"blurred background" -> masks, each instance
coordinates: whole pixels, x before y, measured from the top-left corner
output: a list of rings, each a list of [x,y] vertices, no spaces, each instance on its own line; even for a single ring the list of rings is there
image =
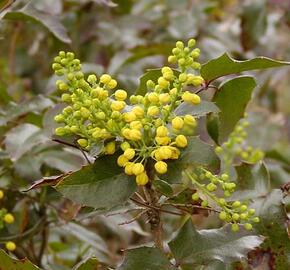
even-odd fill
[[[120,86],[132,94],[138,86],[139,78],[146,69],[160,67],[165,64],[176,40],[185,40],[194,37],[201,52],[202,63],[227,52],[234,58],[242,61],[260,55],[290,62],[290,0],[284,0],[139,0],[112,1],[108,0],[5,0],[1,0],[0,8],[0,187],[7,192],[6,207],[16,215],[16,223],[8,230],[0,230],[0,243],[6,241],[8,235],[18,246],[16,255],[20,258],[26,256],[44,269],[65,270],[70,269],[86,257],[93,254],[103,263],[113,267],[119,262],[123,249],[144,242],[147,236],[145,225],[135,222],[121,227],[117,224],[128,219],[128,215],[118,215],[107,218],[90,209],[83,209],[69,201],[62,199],[50,188],[24,193],[20,193],[35,180],[78,169],[85,162],[80,152],[72,148],[52,142],[51,138],[55,126],[53,117],[60,108],[56,104],[59,99],[55,89],[55,79],[51,66],[54,57],[61,50],[73,51],[82,62],[85,72],[100,74],[106,71],[118,80]],[[258,85],[254,93],[254,99],[248,108],[250,126],[248,143],[265,151],[271,179],[271,186],[277,188],[289,183],[290,177],[290,68],[281,68],[255,73]],[[212,220],[198,217],[197,224],[204,229],[216,226]],[[178,227],[178,222],[173,218],[167,225]],[[267,262],[260,269],[272,269]],[[206,93],[204,98],[209,98],[212,93]],[[43,245],[47,246],[44,252]]]

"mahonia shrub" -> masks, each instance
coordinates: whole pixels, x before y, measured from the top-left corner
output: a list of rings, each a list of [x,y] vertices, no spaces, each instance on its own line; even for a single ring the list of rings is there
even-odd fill
[[[226,54],[202,65],[199,63],[200,49],[195,47],[197,41],[190,39],[186,44],[179,40],[168,59],[168,65],[156,70],[150,70],[141,77],[140,85],[135,94],[120,88],[117,80],[108,74],[84,74],[80,60],[71,52],[61,51],[54,59],[52,67],[56,75],[60,77],[56,82],[57,90],[61,95],[62,111],[53,117],[59,126],[55,129],[55,141],[79,148],[90,164],[77,171],[59,176],[53,181],[54,187],[66,197],[83,205],[93,207],[108,213],[122,207],[129,207],[125,212],[136,211],[137,215],[122,225],[127,224],[145,216],[150,225],[155,248],[143,247],[127,252],[124,260],[119,269],[156,269],[155,259],[159,257],[160,269],[189,269],[177,267],[191,267],[197,263],[204,263],[205,259],[235,262],[262,243],[264,238],[245,231],[251,231],[258,226],[260,219],[252,205],[251,199],[241,196],[238,189],[242,187],[235,168],[243,165],[262,168],[264,155],[262,151],[249,145],[247,140],[249,123],[245,108],[256,85],[252,76],[233,77],[217,86],[215,80],[224,76],[250,70],[281,66],[286,63],[264,58],[253,61],[235,61]],[[189,219],[193,214],[214,213],[224,227],[206,231],[197,231]],[[170,251],[164,247],[163,215],[182,216],[183,225],[178,234],[168,243]],[[219,255],[219,246],[234,239],[239,242],[223,255]],[[195,252],[204,246],[213,249],[211,257],[202,256],[199,259]],[[211,88],[216,90],[211,101],[201,99],[202,92]],[[206,119],[211,145],[205,142],[198,137],[206,137],[202,128]],[[137,258],[148,257],[144,266]],[[237,90],[243,90],[245,95],[239,96]],[[192,244],[191,238],[201,243]],[[10,242],[8,250],[14,249]],[[184,240],[185,249],[181,248]]]

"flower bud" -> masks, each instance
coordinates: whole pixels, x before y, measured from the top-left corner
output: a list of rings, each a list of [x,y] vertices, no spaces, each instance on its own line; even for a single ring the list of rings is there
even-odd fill
[[[131,148],[129,148],[125,150],[123,155],[129,160],[131,160],[135,155],[135,150]]]
[[[105,147],[105,153],[109,155],[111,155],[115,153],[116,149],[115,141],[110,141],[112,142],[107,143]]]
[[[178,135],[175,140],[177,146],[182,148],[186,147],[188,143],[186,137],[183,135]]]
[[[143,171],[144,173],[144,167],[142,163],[135,163],[132,168],[132,170],[133,174],[138,175],[142,173]]]
[[[103,74],[102,76],[101,74],[100,81],[100,82],[106,85],[107,84],[112,80],[111,76],[107,74]]]
[[[8,224],[12,224],[14,221],[14,216],[11,214],[9,213],[5,215],[4,218],[4,222],[6,222]]]
[[[81,139],[83,138],[77,140],[77,141],[80,146],[84,148],[88,146],[88,141],[85,139]]]
[[[165,162],[161,161],[157,161],[154,166],[156,171],[160,174],[163,174],[167,172],[167,164]]]
[[[173,128],[178,130],[182,129],[182,128],[184,124],[184,122],[182,118],[180,117],[175,117],[172,121],[172,126]]]
[[[10,241],[6,243],[5,246],[8,251],[14,251],[16,248],[16,244],[14,242]]]
[[[144,172],[136,176],[136,181],[137,185],[143,186],[147,184],[149,180],[149,179],[146,173]]]

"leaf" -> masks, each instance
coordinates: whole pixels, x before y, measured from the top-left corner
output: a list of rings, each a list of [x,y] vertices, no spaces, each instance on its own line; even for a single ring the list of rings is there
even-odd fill
[[[260,217],[260,222],[255,225],[255,228],[257,232],[264,235],[266,239],[262,247],[267,250],[270,249],[270,252],[273,257],[274,267],[273,269],[286,270],[290,269],[290,261],[288,257],[290,253],[290,245],[289,236],[287,232],[287,223],[288,219],[283,201],[283,195],[282,191],[278,189],[273,189],[268,196],[258,199],[250,206],[256,209],[256,215]]]
[[[146,247],[140,247],[142,248],[132,249],[127,251],[125,255],[124,261],[122,262],[121,266],[116,269],[119,270],[153,270],[165,270],[174,269],[170,267],[170,263],[165,254],[160,251],[160,250],[156,248]]]
[[[2,250],[0,248],[0,269],[7,270],[39,270],[41,269],[31,263],[28,259],[17,260],[12,258]]]
[[[86,166],[79,170],[65,177],[54,187],[66,197],[78,203],[88,206],[108,210],[118,205],[123,205],[136,190],[136,184],[133,178],[123,173],[123,169],[118,166],[116,161],[117,155],[113,156],[104,156],[97,159],[93,165]]]
[[[238,176],[237,181],[237,191],[232,195],[231,200],[246,200],[253,199],[265,196],[269,191],[271,187],[270,184],[270,179],[268,170],[263,162],[260,162],[255,165],[248,164],[244,163],[241,165],[235,167]]]
[[[267,1],[263,0],[255,0],[248,4],[243,5],[241,17],[241,43],[245,51],[252,49],[259,44],[260,38],[264,36],[267,28]]]
[[[79,264],[75,267],[74,266],[73,270],[94,270],[98,269],[99,263],[99,261],[95,258],[90,258],[88,259],[87,259]]]
[[[221,111],[218,116],[218,134],[219,142],[222,142],[226,140],[228,136],[233,130],[238,121],[244,116],[245,109],[247,105],[251,98],[252,92],[256,85],[256,83],[253,77],[247,76],[241,76],[236,78],[228,80],[219,87],[218,91],[214,94],[213,100]]]
[[[162,194],[168,197],[171,197],[173,194],[173,190],[171,186],[165,181],[157,179],[153,181],[153,184],[154,186],[157,190],[158,191]]]
[[[232,232],[229,225],[219,229],[203,230],[197,231],[191,221],[189,219],[180,230],[176,237],[168,244],[177,262],[181,264],[189,263],[200,264],[208,263],[210,261],[217,260],[226,263],[237,261],[246,256],[249,251],[257,247],[263,242],[263,238],[255,235],[248,235],[243,232]]]
[[[145,74],[140,77],[140,81],[139,86],[136,91],[135,94],[138,95],[143,95],[143,96],[147,93],[147,89],[146,82],[149,80],[153,80],[151,81],[156,82],[161,75],[162,77],[162,73],[160,68],[156,69],[149,69]],[[174,75],[177,76],[180,72],[176,70],[172,70],[174,71]]]
[[[3,108],[3,112],[4,113],[0,112],[0,126],[5,125],[10,121],[16,118],[26,114],[29,112],[33,112],[38,113],[49,107],[53,105],[53,103],[50,99],[46,98],[41,95],[39,95],[25,102],[18,104],[11,102],[6,106]]]
[[[30,3],[27,4],[27,5],[22,8],[18,10],[13,11],[9,11],[5,14],[4,19],[21,20],[31,20],[40,23],[48,29],[54,36],[60,40],[65,43],[71,43],[71,40],[67,34],[67,30],[65,28],[61,23],[59,20],[58,16],[47,14],[37,9]]]
[[[265,57],[257,57],[249,60],[241,61],[236,60],[232,58],[226,53],[219,57],[209,61],[201,66],[201,76],[208,82],[212,81],[220,77],[232,74],[240,73],[244,71],[257,70],[269,68],[280,67],[287,65],[290,65],[290,62],[287,62],[275,60]]]
[[[192,105],[185,102],[184,102],[177,107],[174,112],[175,112],[176,115],[183,115],[188,114],[199,117],[211,113],[216,113],[220,112],[219,108],[214,104],[216,103],[206,101],[202,101],[200,104],[196,105]]]
[[[214,151],[212,146],[204,142],[197,137],[190,137],[188,140],[188,145],[185,149],[181,151],[181,154],[178,160],[168,161],[168,170],[166,174],[159,176],[164,180],[172,183],[181,181],[181,174],[183,169],[190,165],[201,165],[212,168],[214,170],[219,167],[219,160],[217,156]]]
[[[5,135],[6,137],[4,142],[5,144],[6,150],[9,154],[12,160],[14,161],[18,159],[24,154],[35,146],[45,142],[49,139],[43,134],[41,129],[40,128],[36,126],[31,124],[26,123],[21,125],[20,125],[12,129]]]

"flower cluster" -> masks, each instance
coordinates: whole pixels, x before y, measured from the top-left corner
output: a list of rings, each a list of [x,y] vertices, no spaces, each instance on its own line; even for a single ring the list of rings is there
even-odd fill
[[[1,208],[0,211],[0,230],[4,228],[5,224],[9,225],[10,224],[14,223],[14,216],[10,213],[5,208]],[[10,241],[6,243],[6,249],[10,251],[14,251],[16,248],[16,244],[14,242]],[[0,192],[0,202],[4,197],[4,193],[1,189]]]
[[[55,58],[52,67],[57,75],[65,77],[56,82],[58,90],[62,92],[61,100],[69,105],[63,109],[62,113],[55,116],[55,121],[64,125],[55,129],[55,134],[59,136],[73,135],[77,137],[77,142],[83,149],[88,150],[97,145],[103,144],[103,154],[112,155],[120,149],[122,153],[117,160],[118,165],[124,168],[126,174],[136,176],[137,185],[145,185],[149,180],[146,170],[147,162],[153,159],[156,172],[162,174],[167,173],[167,165],[166,160],[173,159],[178,159],[181,150],[187,146],[186,130],[193,131],[197,124],[196,119],[191,115],[176,116],[174,111],[183,101],[196,106],[201,101],[198,95],[189,91],[188,89],[202,85],[204,80],[199,74],[200,65],[196,60],[200,53],[199,49],[193,48],[196,40],[190,39],[186,47],[182,41],[176,42],[176,46],[172,51],[173,55],[168,58],[170,63],[178,63],[179,71],[166,66],[161,69],[160,76],[156,81],[148,80],[146,84],[148,92],[143,96],[139,95],[128,96],[125,90],[117,88],[117,81],[107,74],[103,74],[98,78],[93,73],[86,78],[81,69],[80,61],[70,52],[66,53],[62,51]]]

